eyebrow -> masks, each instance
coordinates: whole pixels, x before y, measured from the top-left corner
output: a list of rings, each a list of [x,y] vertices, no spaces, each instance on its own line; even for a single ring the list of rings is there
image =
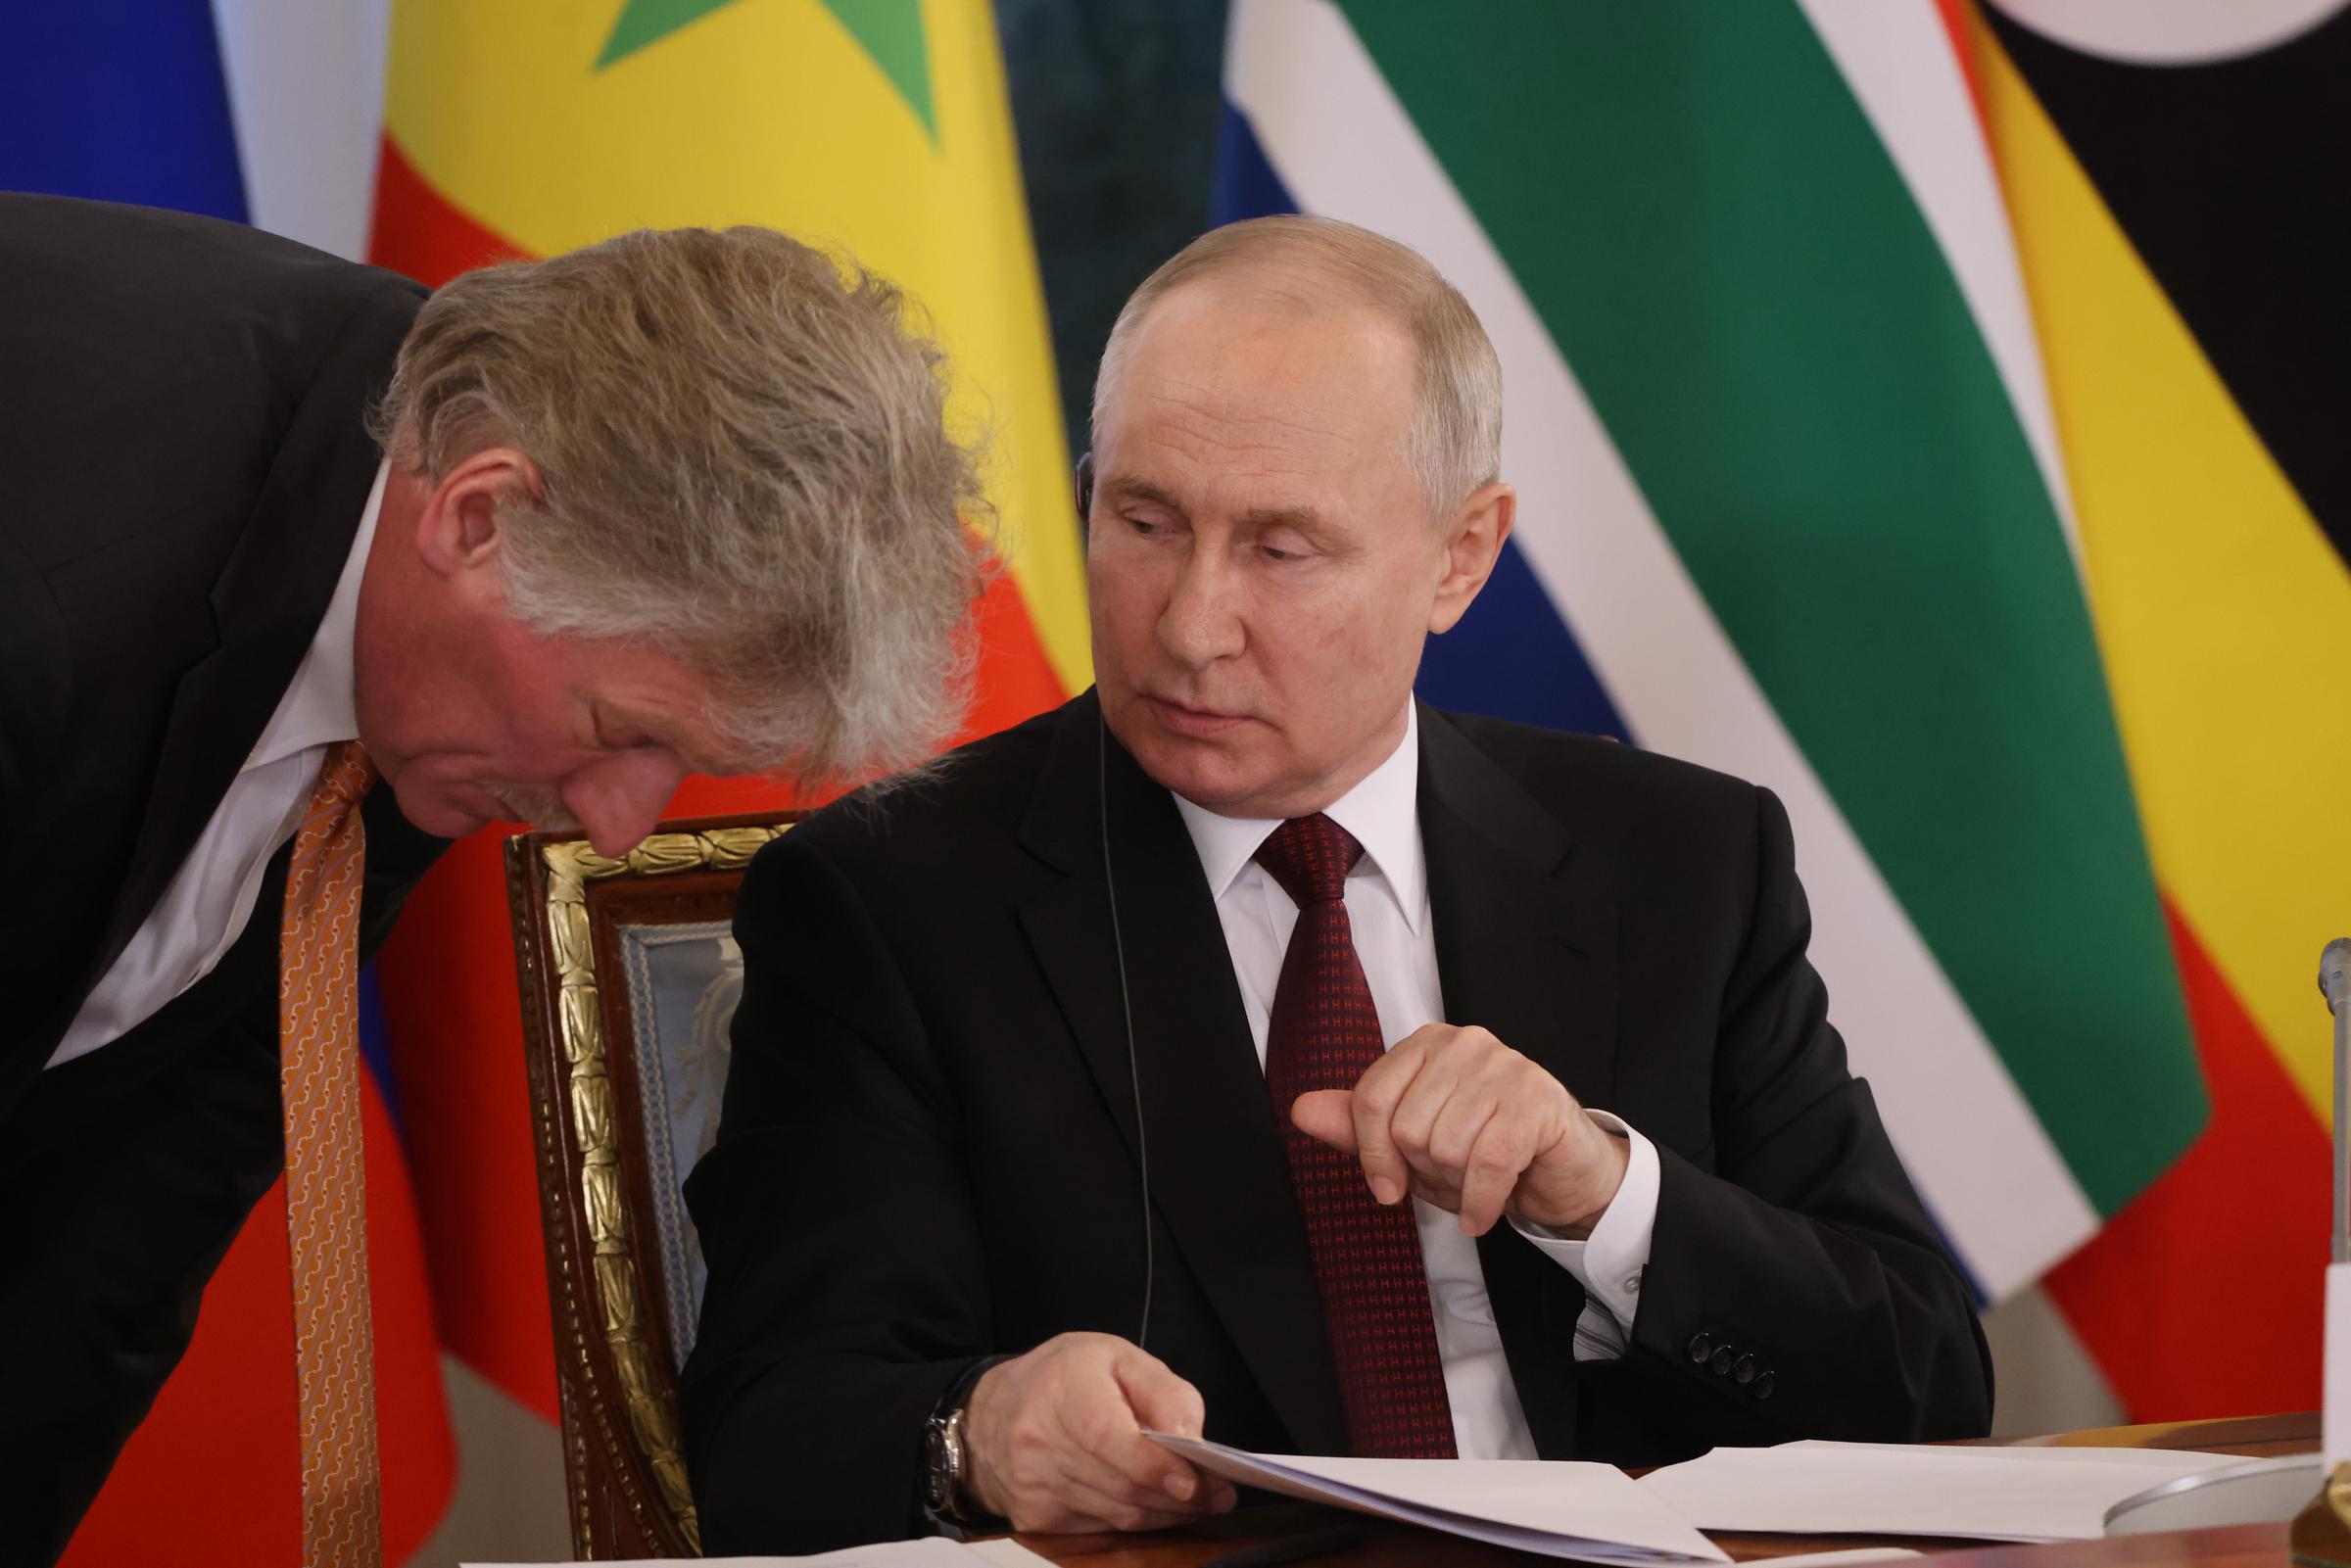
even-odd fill
[[[1311,534],[1320,532],[1324,525],[1322,516],[1310,506],[1253,508],[1241,514],[1237,522],[1244,526],[1259,528],[1288,527]]]
[[[1167,507],[1180,515],[1189,516],[1186,508],[1173,495],[1149,481],[1128,475],[1114,474],[1101,482],[1099,489],[1105,496],[1147,502]]]
[[[1259,528],[1287,527],[1310,533],[1320,533],[1326,526],[1323,516],[1311,506],[1295,506],[1252,508],[1236,517],[1236,523],[1244,527]],[[1143,501],[1163,506],[1188,519],[1189,513],[1182,503],[1167,491],[1147,480],[1128,475],[1115,475],[1102,483],[1101,489],[1107,496]]]
[[[743,759],[697,756],[692,749],[685,733],[661,716],[647,714],[623,704],[601,699],[597,704],[600,739],[608,724],[611,730],[632,732],[671,752],[693,773],[721,778],[756,772],[759,768],[735,765]]]

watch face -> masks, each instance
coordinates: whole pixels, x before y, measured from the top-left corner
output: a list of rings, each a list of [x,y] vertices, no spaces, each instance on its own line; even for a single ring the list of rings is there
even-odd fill
[[[927,1427],[925,1438],[925,1490],[927,1506],[936,1511],[943,1511],[952,1499],[954,1481],[953,1468],[943,1422],[934,1422]]]

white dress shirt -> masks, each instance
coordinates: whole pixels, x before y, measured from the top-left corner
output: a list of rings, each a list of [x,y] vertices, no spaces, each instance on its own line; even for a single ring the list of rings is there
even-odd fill
[[[1366,847],[1344,889],[1345,906],[1387,1047],[1444,1017],[1418,813],[1416,710],[1409,708],[1405,737],[1391,756],[1324,813]],[[1414,1199],[1440,1353],[1461,1458],[1534,1458],[1536,1450],[1507,1363],[1473,1238],[1463,1234],[1455,1215]],[[1262,1069],[1271,1008],[1298,908],[1252,856],[1279,822],[1221,817],[1178,796],[1176,802],[1193,841],[1217,906]],[[1649,1140],[1605,1112],[1594,1118],[1630,1141],[1628,1167],[1618,1193],[1585,1241],[1562,1240],[1538,1227],[1511,1221],[1518,1235],[1567,1268],[1586,1288],[1588,1303],[1575,1328],[1577,1360],[1611,1359],[1621,1354],[1651,1248],[1659,1180],[1657,1155]]]
[[[314,640],[259,739],[171,881],[75,1015],[47,1065],[51,1067],[81,1057],[122,1036],[210,974],[243,931],[252,914],[267,862],[297,830],[330,744],[355,737],[354,632],[360,584],[383,499],[389,467],[380,464],[357,536]]]

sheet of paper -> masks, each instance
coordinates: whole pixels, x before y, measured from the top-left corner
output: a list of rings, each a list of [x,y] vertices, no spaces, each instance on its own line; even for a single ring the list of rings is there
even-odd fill
[[[997,1538],[989,1540],[970,1543],[966,1546],[967,1552],[994,1568],[1046,1568],[1050,1560],[1032,1551],[1010,1538]]]
[[[2171,1450],[2076,1448],[2003,1449],[1800,1442],[1765,1449],[1717,1449],[1698,1459],[1655,1471],[1639,1483],[1697,1527],[1720,1531],[1937,1536],[2017,1542],[2090,1539],[2102,1536],[2105,1512],[2116,1503],[2163,1481],[2240,1461],[2237,1456]]]
[[[712,1564],[732,1564],[739,1568],[1046,1568],[1047,1560],[1011,1540],[998,1540],[965,1544],[937,1537],[911,1541],[878,1544],[815,1555],[647,1560],[633,1568],[712,1568]],[[459,1568],[587,1568],[591,1565],[465,1564]]]
[[[1402,1460],[1259,1454],[1191,1439],[1150,1434],[1202,1468],[1239,1484],[1541,1554],[1607,1564],[1728,1562],[1728,1556],[1613,1465],[1565,1461]]]

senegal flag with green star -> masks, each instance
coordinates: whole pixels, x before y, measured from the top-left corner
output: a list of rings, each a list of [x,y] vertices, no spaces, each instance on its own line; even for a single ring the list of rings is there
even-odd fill
[[[969,733],[989,733],[1055,704],[1090,681],[1081,573],[1062,418],[991,10],[967,0],[394,0],[372,259],[434,285],[487,261],[552,255],[637,228],[759,223],[847,253],[918,301],[953,370],[949,416],[963,434],[986,433],[985,478],[1007,567],[981,607],[981,687]],[[557,1412],[516,994],[496,830],[455,847],[415,894],[380,968],[388,1026],[446,1349],[510,1397],[552,1420]],[[691,780],[671,809],[679,817],[784,804],[775,789]]]

